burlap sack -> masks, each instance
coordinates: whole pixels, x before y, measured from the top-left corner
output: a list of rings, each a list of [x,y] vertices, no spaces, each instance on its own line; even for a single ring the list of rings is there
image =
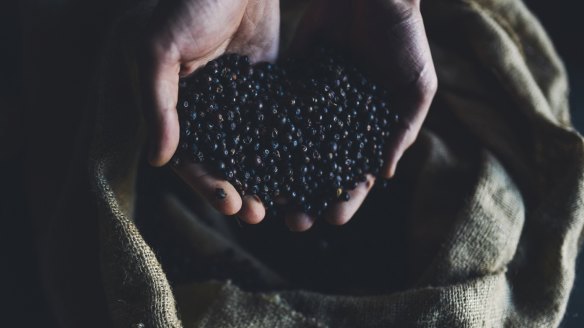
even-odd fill
[[[144,133],[137,93],[127,82],[137,77],[134,59],[124,51],[124,38],[131,34],[131,20],[119,20],[104,55],[92,116],[88,117],[91,151],[89,179],[95,190],[98,237],[80,231],[67,231],[67,221],[93,219],[94,212],[67,210],[68,200],[54,222],[49,241],[56,241],[68,234],[84,234],[101,255],[94,259],[99,278],[97,292],[84,294],[83,286],[76,285],[74,268],[52,280],[57,312],[64,325],[74,327],[85,320],[91,326],[90,314],[104,316],[113,327],[521,327],[555,327],[561,322],[573,283],[576,257],[583,233],[583,140],[570,124],[565,71],[543,29],[519,0],[439,0],[423,2],[423,12],[439,79],[439,90],[429,118],[417,142],[403,160],[397,175],[406,175],[410,202],[407,220],[407,240],[403,248],[404,257],[412,259],[411,282],[398,292],[354,293],[329,293],[291,288],[260,292],[243,289],[237,283],[219,279],[206,282],[170,284],[163,266],[135,223],[138,170]],[[229,245],[251,260],[269,286],[281,283],[281,277],[269,269],[270,265],[239,249],[237,242],[210,225],[170,194],[159,201],[164,204],[166,220],[183,224],[195,254],[213,254]],[[84,298],[102,296],[103,307],[81,310]],[[59,295],[59,285],[68,291]],[[73,187],[69,201],[75,200]]]

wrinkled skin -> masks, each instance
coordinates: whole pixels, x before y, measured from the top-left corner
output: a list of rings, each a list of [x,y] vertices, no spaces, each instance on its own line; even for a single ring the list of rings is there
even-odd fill
[[[227,52],[248,55],[252,62],[274,61],[277,55],[280,18],[278,0],[177,0],[164,3],[164,7],[157,7],[145,40],[147,57],[143,64],[145,75],[143,89],[145,109],[149,124],[149,162],[156,167],[167,164],[177,148],[179,139],[179,125],[176,110],[179,77],[188,75],[209,61]],[[349,51],[359,63],[366,63],[374,78],[396,96],[391,100],[401,117],[398,130],[385,151],[386,163],[381,175],[387,179],[394,175],[399,159],[416,138],[436,90],[437,81],[420,11],[419,0],[314,0],[301,22],[291,48],[291,52],[300,52],[318,41],[325,40]],[[212,176],[201,164],[186,164],[175,170],[183,180],[200,193],[223,214],[239,216],[243,221],[252,224],[261,222],[265,215],[265,208],[257,197],[246,196],[242,199],[230,183]],[[325,218],[330,224],[341,225],[350,220],[362,203],[375,181],[371,175],[351,193],[351,201],[334,204],[325,214]],[[316,219],[298,211],[290,211],[285,222],[291,230],[302,231],[310,228]],[[223,188],[228,196],[222,200],[215,199],[215,188]]]

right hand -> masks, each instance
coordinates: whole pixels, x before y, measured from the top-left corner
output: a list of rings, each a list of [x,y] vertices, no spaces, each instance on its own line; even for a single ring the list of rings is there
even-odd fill
[[[400,119],[386,147],[384,157],[385,166],[379,174],[384,178],[391,178],[395,173],[398,161],[415,140],[425,119],[437,89],[437,78],[420,9],[420,0],[313,0],[300,23],[292,47],[292,52],[302,53],[322,42],[332,44],[348,52],[373,78],[390,92],[394,109],[400,115]],[[326,212],[323,218],[332,224],[341,225],[347,223],[361,206],[375,180],[370,174],[365,181],[349,192],[350,196],[349,202],[336,202]],[[299,220],[292,216],[290,220]],[[313,218],[306,222],[315,222]]]
[[[148,124],[149,143],[148,148],[150,164],[157,167],[165,165],[171,159],[177,148],[179,140],[179,124],[176,106],[178,99],[178,91],[179,77],[187,76],[211,60],[229,52],[247,55],[252,62],[267,61],[275,61],[278,49],[280,16],[278,0],[170,0],[161,2],[155,10],[144,40],[144,55],[140,65],[145,76],[141,76],[144,109]],[[204,196],[217,210],[226,215],[237,215],[247,223],[259,223],[265,217],[265,209],[257,197],[247,196],[242,200],[235,188],[227,181],[212,176],[203,165],[188,163],[176,169],[178,175],[194,189]],[[226,191],[227,196],[221,200],[214,195],[219,187]]]

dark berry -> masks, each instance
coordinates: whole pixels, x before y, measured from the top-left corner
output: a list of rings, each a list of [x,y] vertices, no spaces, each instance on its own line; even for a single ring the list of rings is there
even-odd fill
[[[387,92],[368,79],[349,61],[331,50],[316,50],[312,55],[287,62],[281,66],[265,63],[251,66],[247,57],[234,54],[225,55],[210,62],[203,68],[179,82],[179,97],[177,108],[180,120],[180,143],[171,164],[179,165],[184,161],[191,161],[209,166],[234,185],[238,193],[258,195],[270,213],[274,211],[276,197],[287,197],[299,208],[318,217],[335,201],[347,201],[351,198],[348,192],[364,181],[366,174],[378,175],[384,164],[382,151],[394,128],[399,124],[399,117],[387,103]],[[225,190],[217,188],[214,195],[220,200],[226,197]]]
[[[215,196],[217,199],[221,199],[221,200],[226,198],[227,194],[223,188],[216,188],[215,191]]]

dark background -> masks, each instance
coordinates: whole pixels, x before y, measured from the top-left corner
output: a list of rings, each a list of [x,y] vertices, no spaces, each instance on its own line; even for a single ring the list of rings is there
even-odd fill
[[[572,116],[575,127],[582,133],[584,132],[584,63],[584,43],[580,34],[584,29],[584,20],[580,13],[578,2],[574,1],[558,1],[530,0],[525,2],[534,12],[547,30],[567,68],[571,90],[570,97]],[[581,254],[578,260],[575,284],[562,326],[569,328],[584,327],[584,260]]]
[[[1,305],[3,323],[19,322],[18,327],[55,327],[55,323],[49,311],[41,290],[35,253],[31,222],[26,215],[28,208],[25,200],[23,183],[25,179],[24,172],[22,147],[22,137],[7,134],[8,127],[19,126],[26,133],[35,133],[27,129],[30,125],[18,111],[23,95],[21,91],[23,64],[22,41],[21,37],[23,30],[21,15],[27,15],[16,1],[3,1],[0,5],[0,109],[8,111],[8,120],[0,122],[0,218],[3,222],[0,231],[0,248],[2,257],[1,276],[4,284]],[[533,10],[548,31],[558,51],[564,60],[568,71],[572,91],[570,98],[574,124],[580,131],[584,131],[584,66],[581,61],[584,57],[584,43],[580,34],[584,29],[584,17],[580,17],[576,1],[561,1],[525,0],[526,4]],[[577,276],[567,312],[562,327],[584,327],[584,261],[581,255],[578,261]],[[41,158],[40,162],[50,160],[50,158]]]

